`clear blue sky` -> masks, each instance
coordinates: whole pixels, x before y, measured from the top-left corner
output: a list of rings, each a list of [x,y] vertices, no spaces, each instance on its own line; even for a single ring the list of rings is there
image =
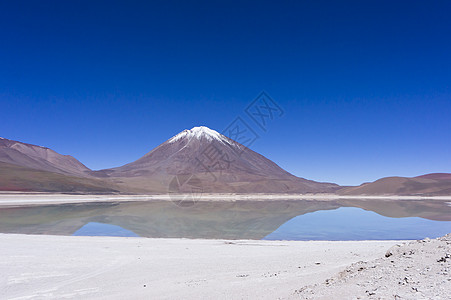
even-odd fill
[[[253,124],[243,110],[263,90],[267,91],[286,113],[270,122],[265,132],[253,125],[260,138],[250,147],[297,176],[342,184],[357,184],[390,175],[413,176],[431,172],[451,172],[451,19],[451,2],[447,1],[183,1],[156,1],[1,1],[0,9],[0,136],[49,147],[63,154],[71,154],[91,168],[98,169],[117,166],[133,161],[185,128],[202,125],[221,131],[238,116]]]

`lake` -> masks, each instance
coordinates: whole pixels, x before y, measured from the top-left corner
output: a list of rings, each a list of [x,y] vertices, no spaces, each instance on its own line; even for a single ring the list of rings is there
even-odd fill
[[[72,204],[15,206],[0,207],[0,233],[67,235],[100,236],[116,236],[166,238],[240,239],[267,240],[362,240],[413,239],[434,238],[451,232],[451,204],[445,201],[435,200],[390,200],[338,199],[336,200],[318,200],[226,201],[200,201],[187,205],[166,201],[104,202]]]

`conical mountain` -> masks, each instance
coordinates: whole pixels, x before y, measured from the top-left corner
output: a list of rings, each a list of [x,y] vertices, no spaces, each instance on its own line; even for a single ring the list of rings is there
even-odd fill
[[[298,192],[329,192],[337,189],[338,185],[327,183],[320,183],[297,177],[289,173],[270,160],[239,143],[215,131],[204,126],[185,130],[171,138],[134,162],[115,168],[95,172],[96,176],[109,177],[118,184],[122,184],[139,191],[167,192],[174,180],[180,181],[181,187],[185,181],[196,179],[196,184],[206,192],[268,193]],[[189,191],[180,187],[180,193]]]

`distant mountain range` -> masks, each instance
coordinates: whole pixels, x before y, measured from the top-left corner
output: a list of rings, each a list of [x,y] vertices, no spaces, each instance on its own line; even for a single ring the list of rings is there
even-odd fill
[[[433,195],[437,196],[444,195],[451,195],[451,174],[447,173],[434,173],[410,178],[408,177],[388,177],[380,179],[370,183],[365,183],[356,187],[346,187],[337,191],[338,194],[345,195]]]
[[[342,187],[336,184],[317,182],[294,176],[266,158],[241,144],[207,127],[201,126],[181,132],[135,161],[120,167],[95,171],[88,168],[72,156],[60,154],[48,148],[6,139],[0,137],[0,191],[72,192],[77,193],[190,193],[196,192],[207,193],[336,193],[342,195],[451,195],[451,174],[445,173],[429,174],[412,178],[398,177],[389,177],[355,187]]]

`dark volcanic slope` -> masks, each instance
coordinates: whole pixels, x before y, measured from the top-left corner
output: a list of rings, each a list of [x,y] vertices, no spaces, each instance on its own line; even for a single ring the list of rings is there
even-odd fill
[[[92,171],[70,155],[62,155],[48,148],[6,139],[0,137],[0,191],[22,191],[45,192],[97,193],[113,193],[118,192],[118,188],[115,184],[94,178],[88,174]]]
[[[62,192],[85,193],[114,193],[118,191],[116,185],[96,179],[76,177],[74,176],[28,168],[16,165],[0,162],[0,191],[18,191],[27,192],[31,191],[36,192]]]
[[[67,155],[62,155],[48,148],[24,143],[3,138],[0,138],[0,162],[2,162],[25,167],[45,171],[78,176],[86,176],[90,170],[80,162],[71,156]]]
[[[347,187],[339,190],[337,193],[343,195],[451,195],[451,174],[443,173],[433,173],[411,178],[405,177],[388,177],[380,179],[370,183],[365,183],[356,187]]]
[[[176,177],[191,178],[193,185],[201,186],[204,191],[215,192],[234,192],[245,193],[268,192],[280,193],[287,192],[331,192],[339,187],[334,184],[316,182],[297,177],[287,172],[271,161],[259,154],[213,130],[203,126],[183,131],[159,146],[136,161],[121,167],[94,172],[97,176],[115,178],[117,183],[123,183],[134,188],[144,191],[150,191],[167,192]],[[173,192],[188,192],[190,187],[177,186]],[[193,174],[196,181],[192,180]]]

